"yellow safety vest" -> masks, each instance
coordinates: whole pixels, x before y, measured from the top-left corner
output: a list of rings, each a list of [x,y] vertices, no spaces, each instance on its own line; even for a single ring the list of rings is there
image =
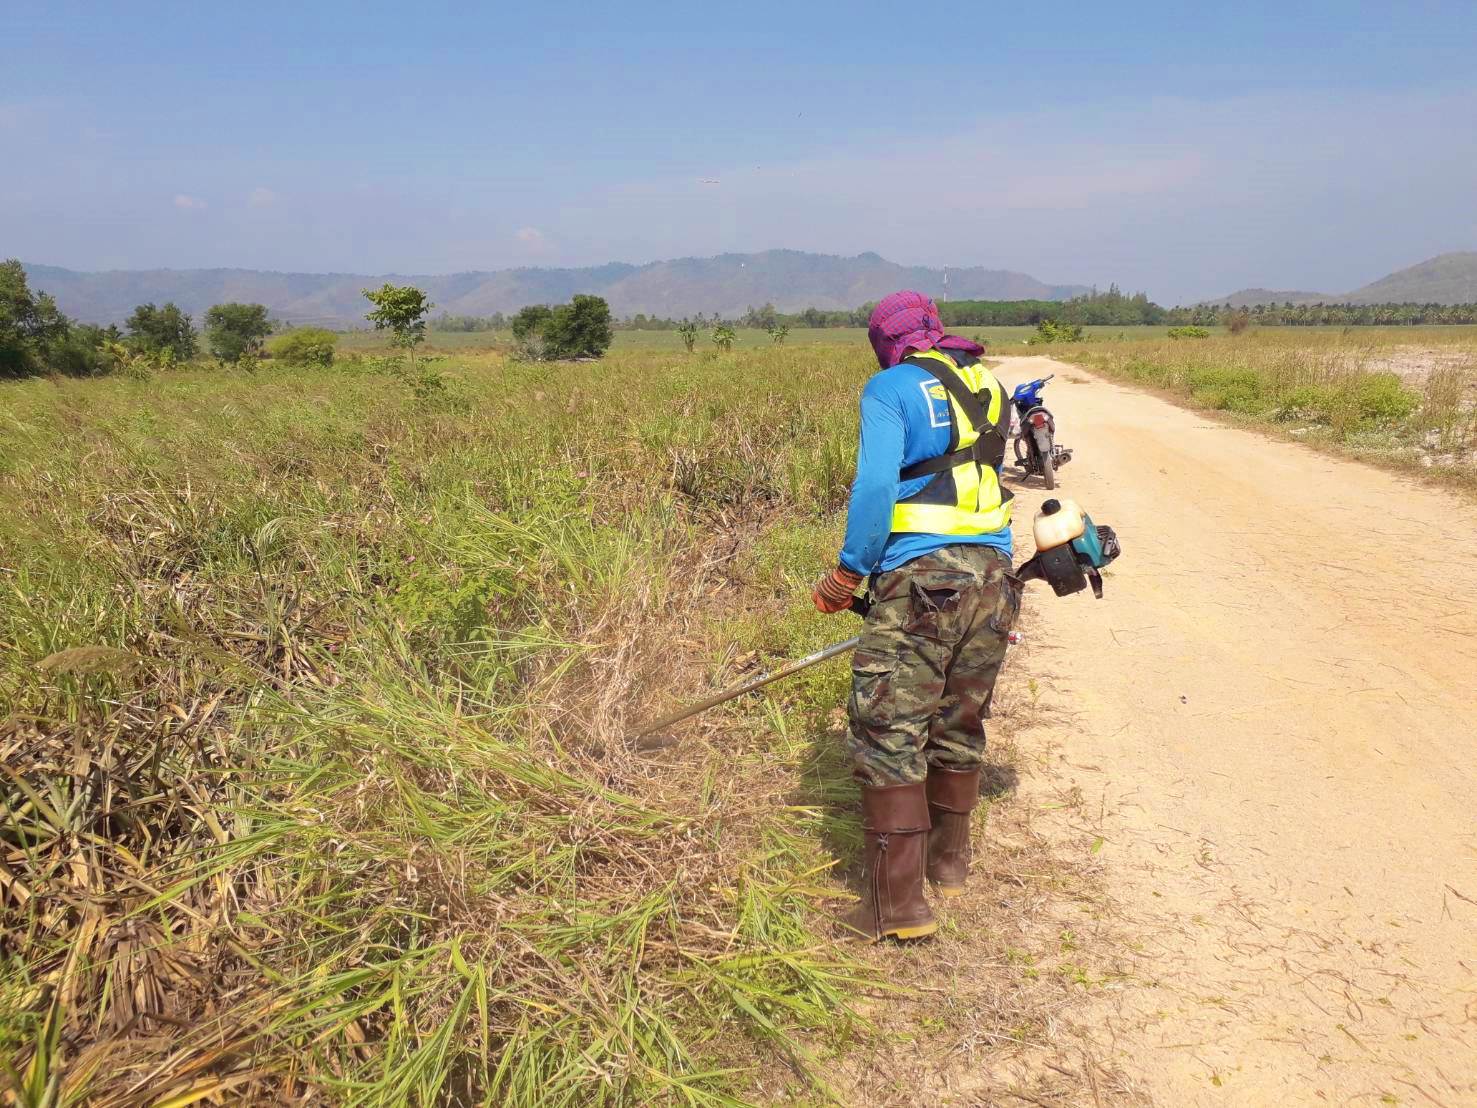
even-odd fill
[[[920,491],[896,503],[891,524],[892,532],[968,536],[1006,530],[1011,524],[1013,494],[1000,486],[998,470],[1004,456],[1010,412],[1002,385],[980,361],[962,354],[958,364],[942,352],[931,350],[905,357],[904,364],[912,364],[937,377],[950,403],[950,448],[947,454],[908,466],[899,473],[900,482],[930,474],[935,475]]]

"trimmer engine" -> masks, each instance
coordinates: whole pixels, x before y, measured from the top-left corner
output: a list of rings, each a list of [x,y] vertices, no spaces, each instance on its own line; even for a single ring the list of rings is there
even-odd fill
[[[1057,596],[1064,596],[1079,592],[1090,583],[1095,597],[1100,599],[1103,595],[1101,569],[1119,556],[1122,550],[1112,527],[1095,525],[1090,516],[1078,510],[1081,520],[1081,530],[1069,540],[1038,550],[1037,554],[1016,571],[1016,576],[1023,581],[1041,579],[1048,582]],[[1053,499],[1042,504],[1041,517],[1053,517],[1062,511],[1062,503]],[[1044,531],[1038,527],[1038,536]]]

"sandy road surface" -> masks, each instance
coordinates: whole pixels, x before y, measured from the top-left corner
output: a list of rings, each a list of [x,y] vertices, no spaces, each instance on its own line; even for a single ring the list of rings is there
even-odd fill
[[[1008,385],[1054,370],[1046,396],[1076,457],[1062,473],[1062,490],[1119,531],[1126,553],[1109,575],[1107,600],[1059,599],[1033,585],[1028,624],[1065,777],[1084,798],[1072,819],[1099,823],[1112,892],[1144,947],[1132,958],[1133,982],[1099,991],[1087,1021],[1104,1052],[1163,1104],[1477,1104],[1477,510],[1455,498],[1365,466],[1229,427],[1045,358],[1015,358],[998,371]],[[1031,486],[1018,491],[1018,516],[1026,521],[1046,494]]]

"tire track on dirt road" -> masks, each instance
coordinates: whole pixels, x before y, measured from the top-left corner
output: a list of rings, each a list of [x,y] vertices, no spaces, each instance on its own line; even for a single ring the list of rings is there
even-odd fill
[[[1111,891],[1144,947],[1132,955],[1133,980],[1100,990],[1086,1011],[1087,1034],[1164,1104],[1477,1104],[1477,509],[1399,476],[1222,424],[1048,358],[1008,358],[998,372],[1010,384],[1055,371],[1049,398],[1064,442],[1077,451],[1059,490],[1119,531],[1126,552],[1108,575],[1106,600],[1056,599],[1041,585],[1030,589],[1028,626],[1045,669],[1043,701],[1074,720],[1068,732],[1055,731],[1061,775],[1082,792],[1073,820],[1097,822]],[[1018,532],[1046,494],[1031,487],[1017,492]]]

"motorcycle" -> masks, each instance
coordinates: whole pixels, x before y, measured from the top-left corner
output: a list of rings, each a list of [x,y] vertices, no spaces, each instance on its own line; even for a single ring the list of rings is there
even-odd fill
[[[1056,470],[1071,460],[1072,451],[1054,442],[1055,426],[1054,417],[1041,401],[1040,391],[1055,374],[1019,385],[1012,392],[1011,398],[1016,418],[1013,428],[1015,463],[1028,476],[1034,475],[1042,477],[1046,490],[1054,489],[1056,485]]]

